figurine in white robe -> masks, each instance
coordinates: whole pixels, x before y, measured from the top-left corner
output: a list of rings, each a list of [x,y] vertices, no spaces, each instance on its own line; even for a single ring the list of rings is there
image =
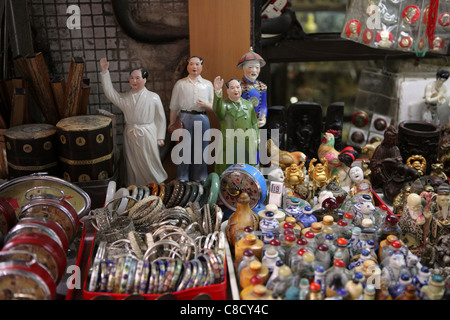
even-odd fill
[[[120,93],[115,90],[112,84],[109,72],[109,64],[105,57],[100,60],[101,71],[100,77],[104,93],[109,100],[123,112],[125,121],[125,126],[123,134],[124,138],[124,155],[126,170],[126,184],[139,186],[146,185],[150,183],[162,183],[168,176],[161,162],[159,148],[164,145],[164,141],[166,129],[166,119],[162,103],[159,95],[145,88],[146,79],[149,73],[142,69],[131,70],[129,79],[131,90],[127,92]]]

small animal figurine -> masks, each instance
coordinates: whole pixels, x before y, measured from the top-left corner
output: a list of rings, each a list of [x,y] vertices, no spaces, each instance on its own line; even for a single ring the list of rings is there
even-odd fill
[[[406,266],[406,261],[403,253],[394,251],[389,258],[388,263],[382,268],[381,277],[382,281],[383,280],[387,282],[389,287],[395,286],[398,282],[402,271]]]
[[[375,150],[381,143],[383,139],[381,138],[376,138],[376,141],[373,142],[369,144],[364,145],[361,149],[361,153],[366,154],[368,159],[372,158],[373,154]]]
[[[284,170],[293,164],[299,165],[301,162],[305,163],[306,159],[306,155],[300,151],[296,151],[290,152],[279,149],[272,139],[268,139],[266,144],[267,148],[268,156],[270,157],[272,166],[279,166]]]
[[[444,167],[443,163],[435,163],[431,165],[431,171],[430,175],[439,177],[443,179],[443,181],[445,181],[447,180],[447,176],[444,171]]]

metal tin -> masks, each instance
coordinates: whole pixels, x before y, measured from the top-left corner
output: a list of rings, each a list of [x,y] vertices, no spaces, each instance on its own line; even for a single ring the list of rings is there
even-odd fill
[[[114,173],[114,157],[113,130],[111,118],[103,115],[81,115],[62,119],[56,124],[59,149],[59,158],[64,180],[75,182],[83,182],[95,180],[103,180],[111,177]]]
[[[6,149],[6,153],[8,165],[8,175],[10,179],[26,175],[37,172],[46,172],[52,175],[56,175],[59,173],[58,160],[58,146],[56,138],[56,126],[49,124],[27,124],[9,128],[4,132]]]

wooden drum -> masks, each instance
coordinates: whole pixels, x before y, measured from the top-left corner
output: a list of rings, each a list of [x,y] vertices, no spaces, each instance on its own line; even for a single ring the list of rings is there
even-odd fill
[[[81,115],[62,119],[56,124],[59,147],[59,157],[61,170],[64,179],[73,182],[83,182],[95,180],[104,180],[112,176],[114,172],[114,157],[112,121],[110,117],[99,115]]]
[[[59,171],[58,162],[58,146],[56,138],[56,126],[49,124],[27,124],[8,128],[4,133],[8,166],[8,175],[10,179],[28,175],[39,172],[45,172],[50,175],[58,175]]]

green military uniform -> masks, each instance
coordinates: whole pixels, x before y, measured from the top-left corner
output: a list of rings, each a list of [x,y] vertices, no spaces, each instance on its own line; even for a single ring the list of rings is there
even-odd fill
[[[222,143],[219,142],[219,147],[217,148],[216,157],[215,172],[220,176],[223,171],[233,164],[242,163],[242,152],[245,156],[244,164],[257,165],[257,160],[258,140],[259,136],[258,121],[253,105],[249,101],[242,98],[239,101],[235,102],[228,98],[224,100],[222,94],[215,93],[213,105],[213,109],[215,113],[220,121],[222,136]],[[232,149],[234,153],[234,159],[231,163],[228,158],[232,155],[227,155],[227,147]],[[243,143],[245,140],[245,146]]]

